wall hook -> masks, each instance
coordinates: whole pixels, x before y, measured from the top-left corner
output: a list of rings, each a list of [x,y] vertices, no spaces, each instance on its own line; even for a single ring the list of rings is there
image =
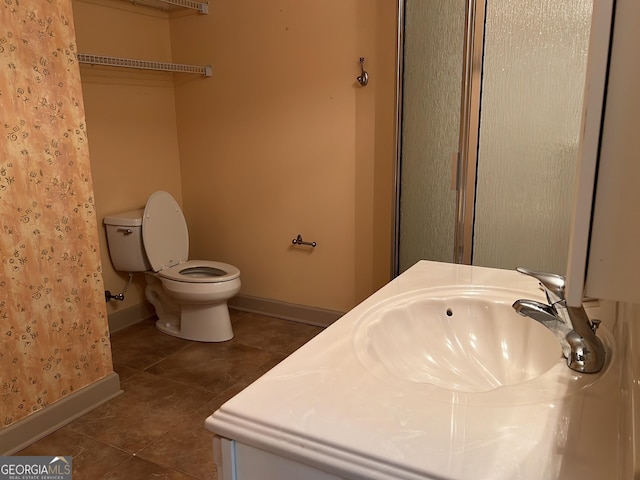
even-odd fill
[[[365,86],[368,84],[369,76],[367,72],[365,71],[364,66],[365,57],[360,57],[361,75],[357,77],[357,80],[361,86]]]

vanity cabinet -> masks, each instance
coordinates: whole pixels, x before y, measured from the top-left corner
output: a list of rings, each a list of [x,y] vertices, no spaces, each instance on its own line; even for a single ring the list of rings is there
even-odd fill
[[[472,266],[421,261],[387,284],[227,402],[205,420],[205,427],[215,434],[214,455],[219,477],[225,480],[433,480],[445,478],[459,480],[562,480],[584,478],[623,478],[621,459],[627,450],[619,445],[621,436],[618,426],[629,421],[621,410],[621,356],[612,356],[602,374],[579,374],[569,369],[554,335],[532,321],[516,314],[511,307],[514,299],[527,298],[541,302],[545,300],[536,280],[513,271]],[[454,338],[471,340],[475,355],[447,355],[441,364],[428,359],[450,349],[423,348],[434,335],[440,345],[455,345]],[[606,323],[600,331],[608,346],[614,343]],[[598,456],[584,455],[597,449]]]
[[[286,458],[236,441],[216,436],[213,441],[215,462],[218,466],[217,472],[219,480],[249,480],[253,479],[270,480],[342,480],[339,477],[307,465]]]

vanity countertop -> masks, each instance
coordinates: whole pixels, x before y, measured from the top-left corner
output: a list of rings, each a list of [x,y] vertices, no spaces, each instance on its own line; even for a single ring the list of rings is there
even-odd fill
[[[460,392],[380,374],[365,366],[358,354],[354,341],[359,325],[369,312],[393,298],[453,284],[474,291],[495,287],[513,289],[515,301],[524,291],[529,299],[545,301],[536,280],[513,271],[425,261],[421,261],[385,286],[225,404],[206,420],[206,428],[221,436],[315,467],[343,478],[356,479],[474,479],[581,480],[619,477],[619,426],[622,421],[620,360],[614,349],[607,361],[606,372],[596,379],[570,371],[562,372],[563,380],[541,386],[534,381],[524,385],[500,388],[492,392]]]

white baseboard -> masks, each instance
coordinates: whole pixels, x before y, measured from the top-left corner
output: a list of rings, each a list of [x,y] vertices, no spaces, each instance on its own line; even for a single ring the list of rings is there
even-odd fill
[[[69,423],[123,392],[120,388],[119,376],[114,372],[99,380],[2,429],[0,431],[0,455],[11,455]]]

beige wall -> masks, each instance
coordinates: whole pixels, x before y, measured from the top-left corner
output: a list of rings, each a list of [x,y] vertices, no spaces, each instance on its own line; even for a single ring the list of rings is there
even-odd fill
[[[182,9],[167,13],[117,0],[74,1],[79,52],[213,65],[213,76],[154,73],[85,66],[82,71],[98,217],[141,206],[153,190],[165,189],[182,201],[191,236],[191,257],[223,261],[237,265],[242,272],[243,294],[335,310],[347,310],[390,279],[391,224],[394,150],[395,5],[381,0],[336,0],[321,2],[277,1],[211,2],[209,16]],[[106,287],[119,292],[127,277],[112,271],[101,230]],[[110,312],[142,301],[140,275],[123,305],[111,301]],[[356,85],[360,56],[364,56],[372,80],[365,89]],[[314,250],[291,247],[291,241],[299,233],[319,246]]]
[[[71,3],[65,0],[51,3],[27,2],[4,2],[0,8],[0,63],[0,115],[3,132],[3,148],[0,152],[0,366],[1,375],[0,416],[3,428],[113,373],[99,256],[97,232],[79,69],[75,59],[75,42]]]
[[[142,207],[150,194],[157,190],[167,190],[181,202],[181,180],[175,112],[175,102],[172,73],[117,69],[99,66],[81,65],[82,88],[84,94],[88,133],[90,140],[91,167],[93,174],[105,287],[114,293],[120,292],[125,285],[128,276],[113,269],[109,258],[104,227],[101,222],[106,215]],[[74,1],[73,6],[79,52],[83,53],[166,61],[171,61],[169,18],[167,13],[154,9],[134,6],[120,0]],[[109,313],[140,303],[144,300],[143,290],[144,280],[142,275],[137,275],[134,286],[128,291],[124,302],[111,301],[108,305]]]
[[[349,309],[389,279],[393,169],[395,7],[388,2],[365,0],[333,0],[314,2],[253,0],[241,2],[212,2],[209,15],[175,15],[170,22],[174,61],[214,64],[212,79],[181,77],[176,80],[176,102],[184,205],[192,237],[192,257],[224,260],[241,268],[244,294],[336,310]],[[364,56],[372,80],[365,89],[356,84],[360,56]],[[292,246],[290,242],[298,234],[319,244],[315,250]]]

